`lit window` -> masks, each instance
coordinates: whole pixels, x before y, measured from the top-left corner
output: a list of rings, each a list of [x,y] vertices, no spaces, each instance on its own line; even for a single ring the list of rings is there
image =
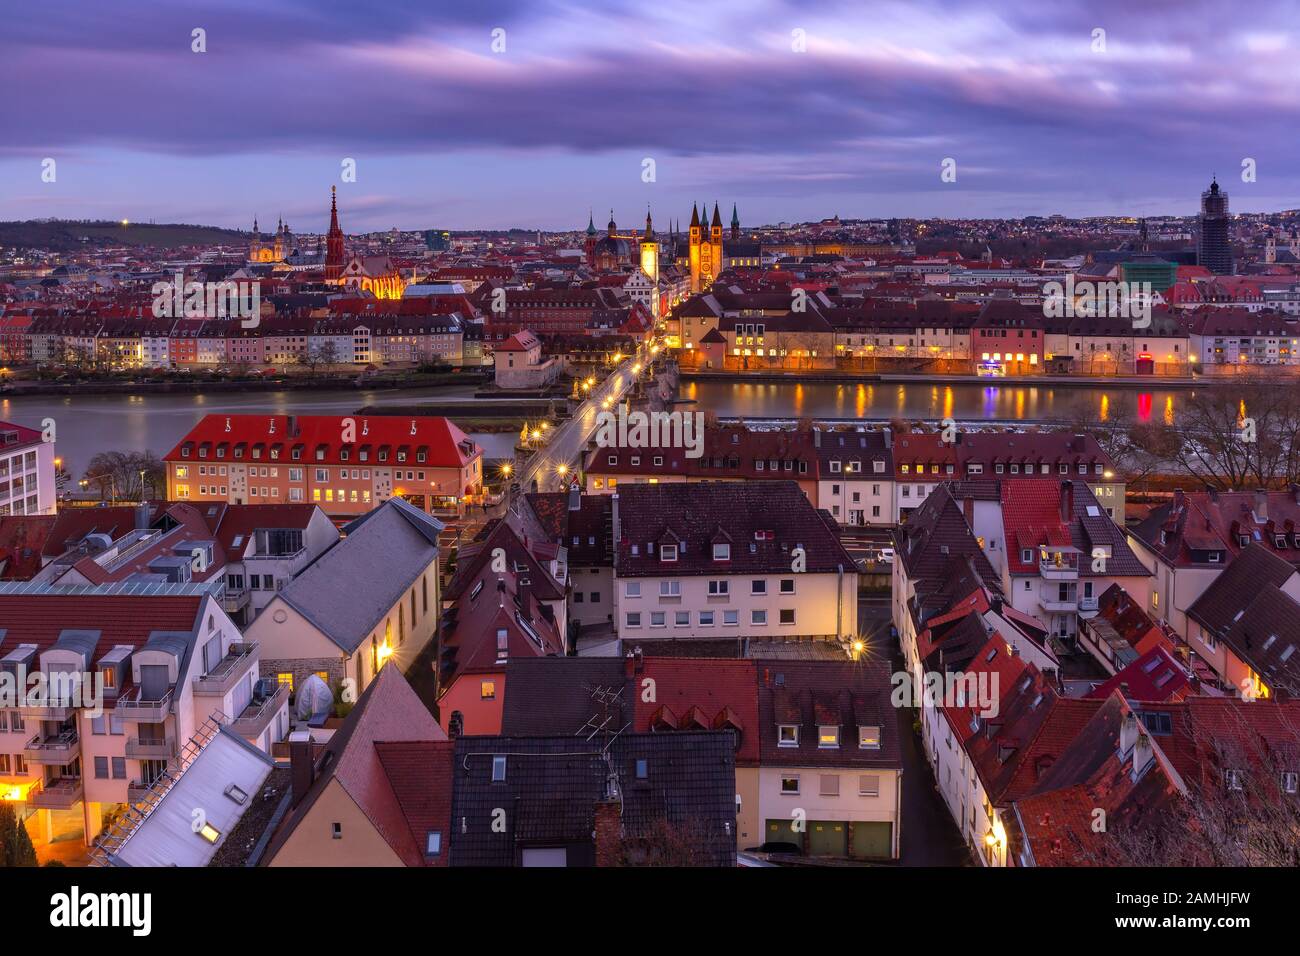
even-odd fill
[[[198,832],[201,837],[211,844],[215,844],[220,837],[220,831],[206,822]]]
[[[485,680],[481,682],[481,700],[490,700],[495,699],[495,682],[491,680]]]
[[[819,740],[818,744],[819,748],[833,749],[839,747],[839,727],[835,725],[821,725],[819,728]]]
[[[862,749],[880,749],[881,743],[879,726],[859,726],[859,747]]]

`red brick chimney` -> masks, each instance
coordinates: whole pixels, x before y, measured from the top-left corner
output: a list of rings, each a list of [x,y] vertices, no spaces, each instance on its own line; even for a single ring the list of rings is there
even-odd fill
[[[599,867],[613,867],[622,865],[622,847],[620,802],[618,798],[603,799],[595,805],[594,825],[595,865]]]

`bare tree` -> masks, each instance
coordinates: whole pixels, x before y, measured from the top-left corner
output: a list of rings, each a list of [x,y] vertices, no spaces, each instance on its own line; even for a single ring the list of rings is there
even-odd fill
[[[152,452],[131,452],[109,451],[96,454],[88,464],[84,477],[87,482],[98,487],[102,498],[111,497],[125,499],[155,497],[166,489],[165,466]]]
[[[1249,703],[1225,702],[1212,708],[1217,720],[1203,720],[1201,708],[1189,707],[1177,718],[1185,723],[1176,731],[1196,743],[1198,771],[1183,781],[1188,791],[1169,806],[1118,818],[1102,839],[1093,840],[1083,859],[1099,865],[1144,866],[1300,866],[1300,797],[1291,789],[1300,749],[1300,733],[1295,706],[1267,700]],[[1254,719],[1247,719],[1247,707]]]

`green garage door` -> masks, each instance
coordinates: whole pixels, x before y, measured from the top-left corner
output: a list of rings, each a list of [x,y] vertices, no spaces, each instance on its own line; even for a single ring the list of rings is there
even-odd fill
[[[813,821],[808,824],[809,836],[809,854],[815,856],[833,856],[842,857],[847,856],[847,824],[843,822],[829,822]]]
[[[792,843],[801,848],[803,847],[803,834],[795,832],[792,819],[770,819],[766,821],[764,841],[770,843],[777,842]]]
[[[888,822],[852,822],[852,856],[859,859],[876,858],[890,858],[892,853],[892,824]]]

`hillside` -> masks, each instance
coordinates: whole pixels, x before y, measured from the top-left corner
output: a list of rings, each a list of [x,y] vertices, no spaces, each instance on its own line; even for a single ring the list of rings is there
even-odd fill
[[[71,251],[88,247],[123,246],[146,246],[169,248],[190,245],[242,244],[248,240],[247,234],[233,230],[190,224],[130,224],[126,226],[116,222],[98,221],[35,220],[0,222],[0,247],[43,248],[59,251]]]

